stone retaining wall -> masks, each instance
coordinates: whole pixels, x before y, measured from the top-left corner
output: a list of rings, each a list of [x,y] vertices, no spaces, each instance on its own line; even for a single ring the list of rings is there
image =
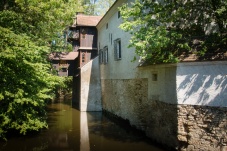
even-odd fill
[[[151,101],[152,103],[150,110],[150,114],[146,114],[147,120],[146,135],[160,143],[167,145],[178,150],[185,151],[227,151],[227,107],[216,107],[193,105],[175,105],[162,102],[158,101]]]
[[[148,79],[143,78],[141,79],[110,79],[101,81],[102,85],[102,98],[103,110],[107,111],[125,120],[128,120],[131,125],[136,128],[145,132],[147,136],[151,138],[157,142],[173,148],[177,146],[177,105],[170,105],[166,103],[162,103],[158,101],[148,100]]]
[[[115,79],[102,80],[102,96],[103,110],[107,111],[125,120],[128,120],[131,125],[145,132],[147,136],[151,138],[157,142],[178,150],[187,151],[193,150],[202,151],[227,151],[227,108],[192,105],[179,105],[166,103],[156,100],[149,100],[147,96],[148,92],[147,79],[122,79],[121,80]]]
[[[141,108],[145,108],[148,103],[147,100],[148,88],[147,82],[148,84],[147,79],[120,79],[122,80],[114,79],[110,79],[106,80],[101,80],[102,86],[102,105],[103,109],[120,117],[124,119],[130,119],[130,123],[133,125],[137,125],[141,129],[143,129],[144,122],[143,121],[145,113],[142,112],[145,111]]]
[[[209,151],[227,151],[227,108],[221,107],[198,106],[186,105],[178,105],[178,138],[181,150],[190,150],[197,151],[195,150],[202,151],[200,150]]]

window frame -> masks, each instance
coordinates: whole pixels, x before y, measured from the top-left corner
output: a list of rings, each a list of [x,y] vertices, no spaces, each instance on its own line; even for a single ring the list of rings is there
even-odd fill
[[[114,42],[114,57],[115,61],[121,60],[122,58],[122,52],[121,43],[121,39],[119,38],[117,39],[115,39]]]
[[[108,63],[108,46],[105,46],[103,49],[103,63],[106,64]]]
[[[104,62],[103,57],[103,49],[100,49],[99,51],[99,55],[100,59],[99,57],[100,63],[101,64],[103,64],[103,60]]]

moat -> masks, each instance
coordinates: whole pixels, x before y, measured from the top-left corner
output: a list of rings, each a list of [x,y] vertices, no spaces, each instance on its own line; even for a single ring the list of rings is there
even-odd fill
[[[114,121],[101,112],[80,112],[76,109],[72,108],[70,104],[57,103],[48,105],[48,121],[49,129],[41,131],[40,133],[34,135],[24,136],[20,136],[10,137],[7,142],[0,142],[0,150],[3,151],[108,151],[124,151],[128,150],[133,151],[164,151],[162,149],[153,143],[142,133],[132,128],[128,125],[120,122]]]

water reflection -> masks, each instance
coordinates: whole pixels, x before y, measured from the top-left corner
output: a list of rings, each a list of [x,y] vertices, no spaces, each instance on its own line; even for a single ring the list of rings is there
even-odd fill
[[[136,151],[140,150],[147,151],[162,151],[160,149],[151,144],[149,140],[145,138],[143,134],[137,132],[126,125],[122,125],[121,123],[114,123],[110,121],[107,117],[100,112],[80,112],[69,105],[63,104],[51,104],[48,108],[48,119],[49,129],[41,131],[40,133],[26,136],[16,136],[9,138],[8,142],[0,142],[0,150],[3,151],[80,151],[122,151],[128,150],[132,151]]]
[[[88,151],[90,150],[89,135],[88,128],[87,113],[85,112],[81,112],[80,115],[80,133],[81,131],[80,136],[80,151]]]

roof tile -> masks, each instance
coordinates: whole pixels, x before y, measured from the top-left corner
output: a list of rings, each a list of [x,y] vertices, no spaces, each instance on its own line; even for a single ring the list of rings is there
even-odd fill
[[[102,16],[90,16],[80,14],[78,15],[77,15],[75,23],[74,21],[74,26],[96,26],[100,20],[101,20]]]

